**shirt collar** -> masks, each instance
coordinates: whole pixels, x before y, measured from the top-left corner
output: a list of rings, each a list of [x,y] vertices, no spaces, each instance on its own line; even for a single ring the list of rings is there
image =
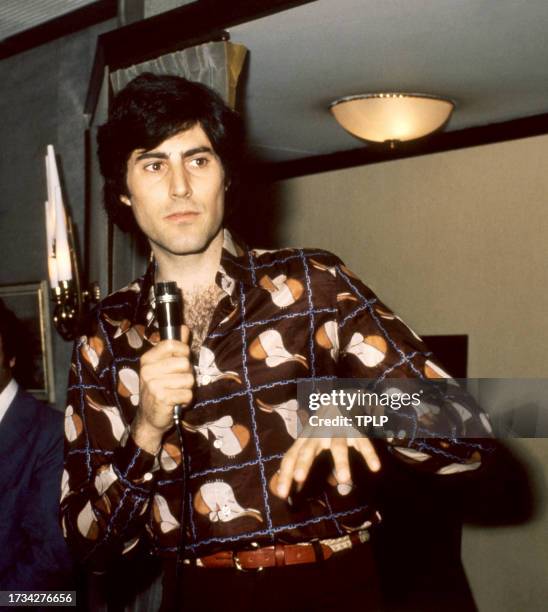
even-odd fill
[[[223,244],[220,262],[215,281],[218,286],[234,300],[234,293],[237,282],[241,282],[244,286],[251,287],[256,285],[252,254],[244,242],[236,239],[228,229],[223,228]],[[141,293],[135,320],[149,326],[155,321],[155,305],[154,284],[156,268],[156,261],[152,259],[144,275],[141,288]]]
[[[0,394],[0,423],[16,395],[19,388],[18,384],[13,377]]]
[[[242,283],[247,286],[251,287],[256,285],[252,254],[246,244],[242,241],[236,239],[229,230],[224,228],[224,237],[219,270],[220,273]],[[218,277],[215,281],[222,287],[219,283]]]

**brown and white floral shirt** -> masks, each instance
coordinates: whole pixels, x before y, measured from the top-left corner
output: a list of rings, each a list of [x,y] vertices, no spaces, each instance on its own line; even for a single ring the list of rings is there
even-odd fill
[[[159,338],[154,314],[153,265],[141,279],[102,300],[85,334],[76,341],[70,374],[66,423],[66,459],[62,487],[62,522],[66,537],[82,559],[97,561],[132,550],[141,539],[147,538],[154,553],[165,557],[177,553],[181,532],[181,499],[184,494],[188,511],[185,521],[186,556],[207,554],[216,550],[243,548],[253,541],[263,545],[335,537],[379,521],[368,487],[358,477],[353,488],[339,485],[330,473],[304,504],[293,507],[272,492],[283,453],[295,442],[300,409],[297,399],[297,380],[305,378],[435,378],[448,376],[431,358],[423,342],[332,253],[315,249],[249,250],[235,242],[227,230],[216,283],[223,291],[195,366],[196,385],[194,405],[185,418],[184,430],[188,467],[187,491],[182,491],[181,450],[175,430],[167,433],[158,457],[138,448],[128,432],[139,402],[139,359]],[[458,424],[464,438],[450,441],[425,437],[381,442],[403,461],[424,470],[446,474],[479,467],[491,429],[482,411],[448,403],[428,413],[406,409],[424,431],[434,432],[444,419]]]

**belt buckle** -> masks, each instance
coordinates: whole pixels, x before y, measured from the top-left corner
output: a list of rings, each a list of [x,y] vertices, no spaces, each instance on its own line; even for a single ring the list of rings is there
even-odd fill
[[[260,566],[256,568],[244,568],[238,558],[238,553],[233,553],[233,559],[234,565],[238,571],[245,572],[254,572],[258,573],[264,570],[264,566]],[[259,549],[260,545],[256,542],[251,542],[250,544],[251,548],[255,549]]]

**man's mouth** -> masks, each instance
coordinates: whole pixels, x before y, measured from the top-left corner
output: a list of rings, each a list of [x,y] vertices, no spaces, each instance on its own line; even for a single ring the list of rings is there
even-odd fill
[[[165,220],[172,222],[184,222],[193,221],[200,213],[193,211],[185,211],[183,212],[176,212],[169,215],[165,217]]]

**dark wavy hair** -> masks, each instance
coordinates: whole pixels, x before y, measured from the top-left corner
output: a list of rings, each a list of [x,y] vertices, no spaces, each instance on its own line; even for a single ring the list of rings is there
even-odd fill
[[[109,218],[124,231],[138,230],[131,208],[121,203],[120,195],[129,196],[126,179],[128,158],[135,149],[150,150],[168,138],[199,123],[207,135],[224,168],[226,184],[232,189],[237,182],[243,146],[243,124],[239,115],[227,106],[218,94],[206,86],[177,76],[159,75],[144,73],[131,81],[114,99],[109,120],[99,128],[97,138],[100,169],[104,179],[104,205]]]

